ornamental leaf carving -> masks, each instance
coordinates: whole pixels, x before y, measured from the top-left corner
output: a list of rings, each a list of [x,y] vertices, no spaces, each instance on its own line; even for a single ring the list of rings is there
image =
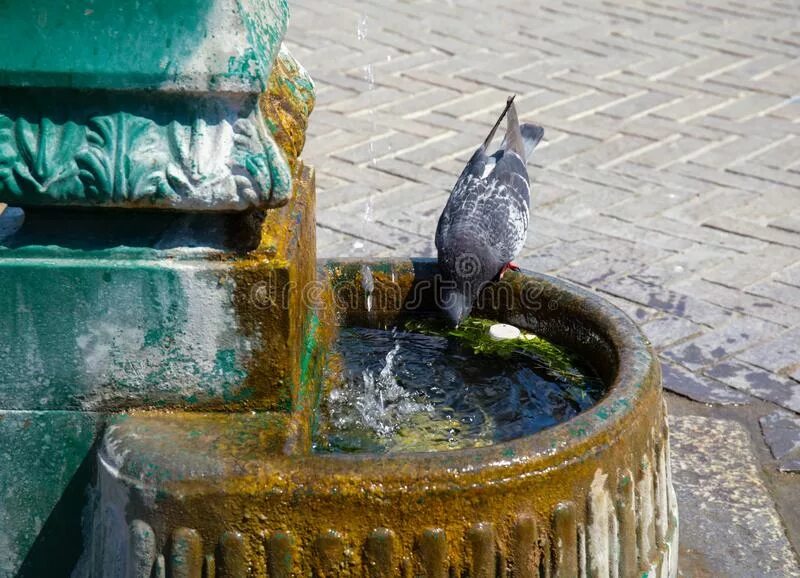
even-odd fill
[[[78,167],[73,159],[83,140],[83,128],[72,122],[68,122],[63,125],[56,125],[49,119],[43,118],[39,124],[33,124],[21,117],[14,122],[9,121],[0,134],[0,181],[17,196],[29,196],[34,199],[56,199],[65,200],[82,196],[82,187],[78,177]]]
[[[156,127],[152,121],[125,113],[118,113],[113,115],[93,118],[89,121],[86,138],[88,147],[77,155],[76,162],[80,170],[80,177],[85,186],[87,200],[117,203],[142,200],[148,198],[156,199],[167,196],[171,193],[166,181],[165,168],[169,154],[161,142]]]
[[[14,145],[13,130],[13,122],[7,117],[0,115],[0,188],[12,191],[16,188],[13,177],[13,168],[17,155]],[[17,190],[13,194],[19,194]]]
[[[236,196],[236,187],[227,163],[229,154],[233,144],[233,129],[226,121],[211,125],[201,118],[197,118],[190,126],[182,125],[176,122],[171,123],[166,131],[172,160],[167,167],[166,174],[167,180],[173,191],[180,197],[202,197],[209,199],[223,197],[230,200]]]
[[[200,115],[186,125],[175,121],[160,127],[152,119],[125,112],[92,117],[83,126],[72,121],[57,125],[47,118],[33,124],[23,117],[13,119],[0,114],[0,202],[63,205],[147,206],[186,210],[245,210],[249,208],[279,205],[292,194],[291,168],[283,152],[267,129],[261,112],[256,108],[249,115],[234,122],[217,118],[212,122]]]
[[[292,185],[290,168],[280,149],[271,136],[262,131],[251,118],[237,120],[234,126],[234,149],[232,169],[241,197],[256,203],[258,199],[269,199],[271,205],[279,205],[291,195]]]

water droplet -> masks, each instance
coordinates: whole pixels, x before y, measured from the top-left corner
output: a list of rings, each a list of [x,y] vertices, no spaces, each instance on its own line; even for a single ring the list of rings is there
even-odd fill
[[[365,211],[364,209],[363,219],[367,222],[373,222],[373,199],[371,195],[370,197],[365,205]]]
[[[368,82],[369,86],[369,90],[374,90],[374,75],[373,71],[372,64],[368,64],[364,67],[364,71],[363,78]]]
[[[364,40],[367,35],[367,16],[362,14],[358,22],[357,31],[357,36],[358,40]]]

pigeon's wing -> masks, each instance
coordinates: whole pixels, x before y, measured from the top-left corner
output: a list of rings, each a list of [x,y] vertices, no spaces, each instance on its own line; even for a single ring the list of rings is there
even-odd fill
[[[475,151],[463,170],[452,191],[438,222],[435,240],[436,250],[441,250],[444,244],[444,240],[450,236],[452,227],[460,220],[459,215],[465,204],[469,204],[471,199],[475,196],[481,185],[481,180],[489,158],[486,154],[483,145]]]
[[[524,163],[516,153],[505,152],[493,156],[494,168],[485,176],[477,170],[465,171],[459,179],[440,218],[436,238],[436,248],[441,251],[447,241],[457,238],[476,239],[490,248],[500,266],[513,260],[523,247],[527,235],[530,195],[527,173]],[[481,166],[485,169],[489,167],[487,156]]]
[[[525,163],[516,153],[506,152],[499,156],[494,169],[485,180],[485,191],[481,200],[481,211],[485,217],[481,220],[486,236],[494,250],[495,254],[502,263],[507,263],[513,260],[523,248],[526,239],[529,219],[530,187]]]

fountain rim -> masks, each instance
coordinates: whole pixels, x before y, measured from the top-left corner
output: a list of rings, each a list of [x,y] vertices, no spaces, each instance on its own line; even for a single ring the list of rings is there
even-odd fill
[[[433,468],[449,472],[480,471],[517,464],[523,465],[572,454],[581,459],[586,456],[587,442],[598,450],[623,433],[622,422],[634,418],[642,399],[652,390],[660,391],[661,371],[651,345],[630,317],[616,306],[593,291],[556,277],[523,268],[508,275],[522,275],[548,284],[560,293],[582,299],[581,315],[596,324],[605,334],[618,356],[617,372],[602,399],[590,408],[570,419],[532,434],[486,446],[428,452],[401,452],[385,454],[363,453],[320,453],[300,459],[324,460],[331,463],[352,464],[361,470],[366,462],[371,462],[377,467],[389,470],[401,462],[407,465],[416,464],[429,476]],[[321,260],[327,269],[340,265],[379,265],[412,264],[435,265],[435,258],[388,259],[373,259],[344,258]],[[525,325],[517,323],[521,328],[526,329]]]

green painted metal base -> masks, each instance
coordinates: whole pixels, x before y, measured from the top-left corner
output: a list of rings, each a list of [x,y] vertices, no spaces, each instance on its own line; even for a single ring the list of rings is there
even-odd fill
[[[82,521],[87,509],[90,485],[94,480],[96,457],[95,446],[102,427],[102,416],[92,413],[72,411],[14,411],[0,410],[0,489],[0,577],[35,578],[46,576],[69,576],[84,550]]]

